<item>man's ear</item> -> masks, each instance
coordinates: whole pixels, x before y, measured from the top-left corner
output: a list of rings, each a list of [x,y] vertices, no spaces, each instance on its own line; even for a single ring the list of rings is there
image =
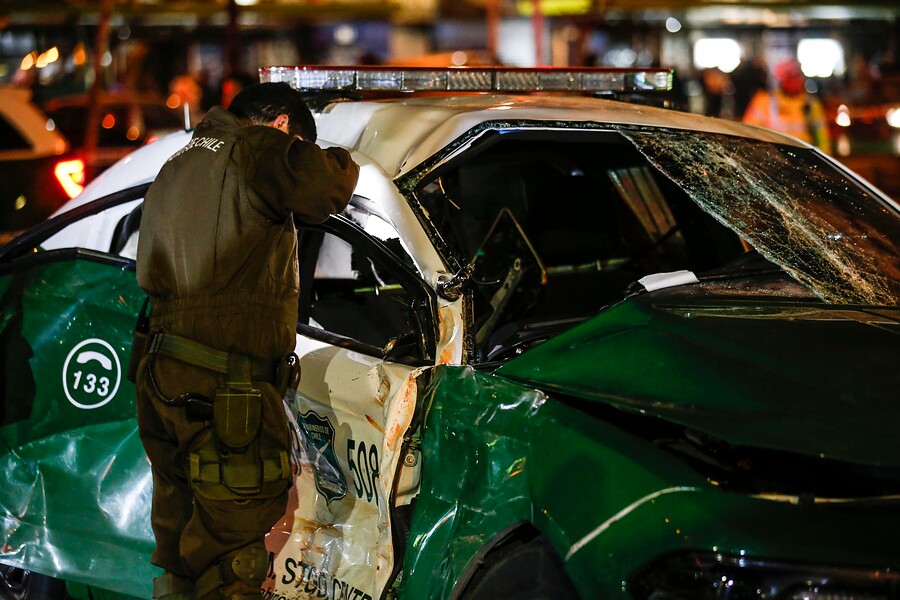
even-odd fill
[[[272,123],[273,127],[282,131],[286,133],[290,133],[290,119],[288,114],[282,113],[277,116]]]

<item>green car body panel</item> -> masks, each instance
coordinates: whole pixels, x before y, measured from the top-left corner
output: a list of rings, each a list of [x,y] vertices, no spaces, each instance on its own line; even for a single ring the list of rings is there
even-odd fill
[[[0,509],[4,532],[4,562],[62,578],[77,584],[88,584],[117,592],[150,596],[151,580],[158,572],[148,564],[153,545],[149,522],[151,480],[149,468],[137,431],[134,407],[134,387],[125,377],[134,323],[144,297],[128,264],[92,259],[85,253],[45,254],[21,262],[0,277],[0,330],[2,337],[3,405],[8,408],[0,428],[0,468],[6,483],[0,487]],[[70,590],[78,598],[77,585]]]
[[[900,438],[884,426],[884,419],[898,412],[896,392],[900,385],[896,350],[900,337],[900,309],[830,305],[817,301],[692,295],[689,287],[667,290],[630,299],[603,312],[584,325],[561,334],[498,369],[498,375],[632,411],[642,411],[704,432],[735,445],[750,445],[857,463],[900,467]]]
[[[670,423],[705,432],[731,444],[777,451],[786,457],[823,456],[842,460],[839,465],[896,466],[898,442],[886,433],[882,420],[896,417],[897,370],[890,368],[898,327],[896,309],[877,311],[827,306],[820,303],[686,299],[683,292],[659,292],[625,300],[592,320],[534,348],[489,375],[466,367],[440,367],[424,400],[425,422],[422,444],[425,470],[407,553],[402,589],[406,597],[451,597],[455,585],[492,539],[517,523],[529,522],[549,540],[582,597],[632,597],[629,577],[657,557],[681,551],[698,551],[808,564],[838,565],[890,571],[900,565],[900,506],[895,497],[878,506],[852,497],[853,482],[837,482],[852,496],[824,503],[776,493],[749,493],[724,484],[641,434],[641,420]],[[859,367],[847,370],[841,345],[851,340]],[[630,426],[619,426],[619,414]]]

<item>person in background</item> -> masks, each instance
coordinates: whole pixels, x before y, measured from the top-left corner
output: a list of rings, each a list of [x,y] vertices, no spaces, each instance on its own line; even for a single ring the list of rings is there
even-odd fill
[[[751,57],[746,60],[742,60],[738,66],[731,74],[733,93],[734,115],[740,119],[745,113],[750,102],[757,92],[768,87],[768,70],[763,60],[758,57]]]
[[[318,223],[346,208],[357,182],[359,169],[345,149],[317,147],[315,122],[300,93],[284,83],[261,83],[243,88],[227,109],[212,107],[195,129],[191,142],[168,159],[145,196],[137,258],[137,279],[150,301],[149,319],[144,327],[144,309],[135,336],[137,411],[140,437],[151,463],[153,482],[151,523],[157,544],[150,561],[165,571],[154,582],[154,600],[259,600],[268,565],[265,535],[284,514],[292,473],[289,457],[289,429],[282,395],[297,383],[295,347],[299,288],[297,231],[295,221]]]
[[[704,112],[706,116],[719,117],[725,117],[725,97],[729,90],[730,84],[728,77],[725,73],[716,67],[704,69],[701,74],[701,86],[704,94],[705,108]]]
[[[818,147],[826,153],[831,153],[831,142],[824,110],[820,101],[805,89],[806,81],[799,64],[796,60],[786,60],[776,65],[773,71],[774,90],[760,90],[753,97],[743,116],[743,121],[750,124],[759,125],[791,135]]]

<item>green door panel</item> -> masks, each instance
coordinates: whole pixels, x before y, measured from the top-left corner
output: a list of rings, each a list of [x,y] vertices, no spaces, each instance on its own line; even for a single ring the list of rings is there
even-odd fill
[[[151,473],[136,428],[133,385],[125,379],[134,323],[145,295],[137,285],[131,263],[101,259],[85,252],[39,254],[9,267],[0,278],[0,351],[2,424],[0,428],[0,472],[7,483],[0,487],[0,524],[4,538],[0,556],[2,562],[78,583],[149,598],[155,570],[148,564],[153,541],[150,523]]]

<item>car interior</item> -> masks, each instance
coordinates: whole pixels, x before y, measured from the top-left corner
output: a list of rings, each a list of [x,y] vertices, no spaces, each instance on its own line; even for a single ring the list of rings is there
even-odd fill
[[[486,135],[461,156],[427,175],[415,192],[429,218],[423,220],[433,238],[454,254],[447,263],[472,266],[468,283],[474,318],[472,363],[500,362],[515,355],[515,348],[547,338],[591,316],[640,288],[635,282],[645,275],[685,269],[700,273],[723,266],[747,252],[739,237],[707,214],[616,132],[557,131]],[[407,362],[417,362],[430,352],[412,350],[410,343],[425,325],[417,307],[427,304],[413,277],[397,277],[397,273],[415,274],[415,269],[398,236],[372,202],[357,195],[344,215],[348,227],[370,232],[382,247],[373,248],[343,233],[302,227],[300,245],[302,302],[299,308],[301,332],[374,354],[386,352],[398,344],[408,346]]]
[[[340,346],[353,348],[373,356],[384,356],[411,364],[425,364],[433,357],[435,333],[434,295],[417,273],[409,256],[402,247],[395,229],[377,212],[377,206],[362,196],[355,196],[342,216],[331,219],[321,226],[300,226],[299,234],[300,305],[298,309],[298,332]]]
[[[473,264],[472,286],[477,350],[482,359],[496,357],[526,330],[543,331],[553,322],[565,328],[624,298],[644,275],[680,270],[699,272],[719,267],[746,251],[739,237],[703,211],[677,186],[659,173],[645,156],[615,132],[573,131],[489,132],[462,155],[433,171],[419,185],[415,193],[428,215],[423,221],[440,244],[450,249],[459,265]]]

